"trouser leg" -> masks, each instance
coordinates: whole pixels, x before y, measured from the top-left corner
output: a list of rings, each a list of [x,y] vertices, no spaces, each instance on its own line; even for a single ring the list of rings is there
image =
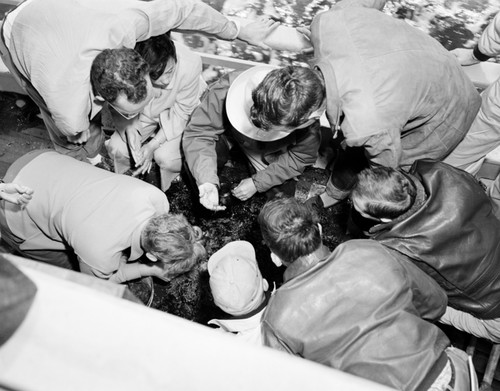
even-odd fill
[[[458,145],[444,160],[444,162],[453,166],[464,170],[474,175],[480,170],[481,163],[486,155],[500,145],[500,78],[492,84],[481,94],[482,100],[480,109],[469,130],[462,141]]]
[[[364,149],[359,147],[353,148],[348,148],[344,150],[340,148],[338,150],[338,154],[332,166],[332,172],[326,186],[326,192],[328,196],[338,200],[344,199],[348,196],[356,181],[358,173],[369,166],[364,153]]]
[[[169,189],[172,182],[180,173],[182,168],[181,145],[182,134],[177,137],[167,141],[154,152],[154,159],[160,169],[161,188],[163,192]]]
[[[128,146],[126,142],[123,137],[124,133],[116,130],[105,144],[108,154],[113,160],[114,168],[115,173],[122,174],[126,172],[131,169],[132,165],[131,157],[129,151]]]

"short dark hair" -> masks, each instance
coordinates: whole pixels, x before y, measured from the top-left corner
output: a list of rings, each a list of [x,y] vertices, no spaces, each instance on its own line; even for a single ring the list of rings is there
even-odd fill
[[[172,278],[192,270],[206,258],[207,254],[205,249],[201,241],[201,236],[187,220],[182,214],[162,214],[152,218],[148,221],[141,234],[141,242],[145,251],[155,256],[162,262],[168,265],[168,277]]]
[[[304,204],[300,204],[295,198],[288,198],[282,197],[270,201],[265,204],[260,213],[258,219],[264,241],[269,248],[274,253],[287,265],[294,262],[298,258],[311,254],[320,247],[322,242],[319,224],[319,220],[315,212],[311,208]]]
[[[412,179],[406,174],[399,170],[392,168],[380,166],[374,168],[366,169],[360,172],[357,177],[357,181],[351,193],[351,199],[361,206],[363,212],[375,218],[386,218],[393,219],[398,217],[408,211],[414,205],[416,194],[416,186]]]
[[[275,126],[297,127],[306,122],[311,114],[320,107],[325,97],[325,87],[322,79],[318,72],[307,67],[295,66],[289,66],[269,72],[252,93],[253,105],[250,113],[251,119],[255,126],[265,130]]]
[[[92,64],[91,69],[91,81],[95,96],[99,95],[107,101],[111,103],[115,101],[120,93],[124,93],[129,101],[133,103],[138,103],[144,100],[147,95],[147,82],[144,76],[148,75],[149,67],[145,60],[134,49],[124,48],[118,49],[106,49],[97,55]]]
[[[167,64],[170,59],[172,59],[177,62],[176,48],[170,36],[170,32],[168,32],[157,36],[151,37],[145,41],[139,42],[136,44],[135,49],[144,59],[148,63],[150,68],[149,73],[150,77],[154,81],[161,77],[165,70]]]

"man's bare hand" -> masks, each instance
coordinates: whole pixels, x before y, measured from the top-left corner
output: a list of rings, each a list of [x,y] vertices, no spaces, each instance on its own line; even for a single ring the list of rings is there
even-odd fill
[[[217,186],[211,183],[204,183],[198,187],[200,200],[201,205],[210,210],[214,211],[218,211],[225,210],[227,207],[219,205],[219,198]]]
[[[248,43],[265,49],[269,49],[269,46],[265,44],[266,38],[281,24],[269,18],[262,18],[246,24],[242,23],[238,37],[238,39],[242,40]]]
[[[246,178],[241,181],[236,188],[232,190],[232,194],[237,198],[243,201],[245,201],[252,197],[257,191],[255,184],[252,178]]]
[[[8,202],[19,205],[23,207],[31,200],[34,192],[31,188],[12,183],[4,183],[0,185],[0,199],[3,199]]]
[[[170,272],[171,265],[161,261],[155,261],[157,262],[152,262],[147,264],[147,265],[150,269],[149,270],[148,275],[159,278],[160,279],[168,283],[171,279]]]
[[[152,167],[155,148],[158,145],[154,142],[149,142],[140,148],[140,149],[136,155],[137,161],[134,157],[135,162],[135,166],[138,167],[131,176],[137,176],[149,173]]]

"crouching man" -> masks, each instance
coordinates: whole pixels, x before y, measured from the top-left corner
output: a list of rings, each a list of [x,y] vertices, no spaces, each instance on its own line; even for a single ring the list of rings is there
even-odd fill
[[[447,301],[445,293],[432,279],[410,262],[398,262],[391,252],[373,240],[353,240],[342,244],[332,253],[322,244],[321,229],[317,218],[309,208],[293,199],[275,199],[264,206],[259,216],[263,239],[270,249],[273,262],[285,265],[284,283],[270,299],[262,320],[263,336],[265,345],[401,390],[470,390],[468,359],[464,352],[449,346],[450,342],[442,331],[432,323],[444,313]]]
[[[436,280],[447,293],[450,307],[442,321],[471,334],[500,343],[500,223],[492,212],[492,203],[476,179],[466,172],[443,163],[420,159],[414,164],[409,174],[390,168],[380,167],[362,171],[358,176],[358,181],[351,195],[354,208],[364,217],[372,219],[376,224],[368,232],[369,236],[394,252],[402,262],[411,261]]]
[[[28,153],[13,163],[6,173],[5,180],[34,189],[33,197],[26,206],[0,201],[0,225],[3,239],[22,256],[58,266],[76,270],[115,282],[122,282],[144,276],[155,276],[165,280],[173,278],[173,268],[178,275],[192,268],[192,259],[182,259],[183,267],[172,267],[168,251],[168,241],[160,240],[169,229],[169,203],[163,192],[156,187],[134,178],[109,172],[53,151],[44,150]],[[138,261],[144,253],[150,262]]]
[[[220,185],[217,168],[223,165],[227,159],[229,148],[235,145],[239,146],[248,159],[254,170],[254,174],[244,179],[233,189],[232,194],[241,201],[246,201],[258,192],[282,192],[289,195],[295,195],[295,178],[302,174],[306,167],[314,164],[317,159],[321,140],[319,119],[324,110],[324,94],[319,85],[298,98],[288,96],[288,113],[293,120],[291,125],[270,127],[266,130],[256,127],[251,121],[251,110],[253,106],[252,92],[274,67],[267,65],[254,67],[241,73],[236,72],[226,75],[209,87],[199,107],[195,109],[183,135],[183,148],[187,165],[197,185],[201,204],[209,210],[221,210],[225,208],[219,204],[218,189]],[[313,72],[306,67],[286,75],[290,88],[295,90],[305,73]],[[304,111],[295,109],[304,100],[310,102],[310,109]]]

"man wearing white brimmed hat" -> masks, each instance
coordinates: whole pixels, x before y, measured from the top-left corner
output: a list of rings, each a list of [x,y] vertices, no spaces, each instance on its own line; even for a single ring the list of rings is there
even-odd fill
[[[236,334],[240,339],[258,345],[262,345],[260,321],[270,296],[268,282],[262,277],[257,263],[255,251],[251,243],[244,241],[235,241],[227,244],[211,256],[208,262],[208,271],[210,275],[209,283],[215,304],[227,314],[231,315],[231,319],[211,319],[208,324],[215,325],[225,332]]]
[[[225,140],[229,140],[229,144],[238,145],[249,160],[256,173],[242,180],[232,192],[234,196],[243,201],[247,200],[257,192],[265,192],[289,182],[301,174],[307,166],[314,164],[317,158],[321,139],[318,120],[324,100],[323,90],[318,88],[316,92],[303,98],[316,101],[314,112],[301,113],[301,119],[297,126],[287,127],[277,127],[267,130],[256,127],[250,119],[253,102],[252,93],[267,74],[275,68],[269,65],[255,66],[243,72],[237,72],[226,75],[210,86],[199,107],[194,111],[183,136],[183,148],[187,165],[198,186],[201,204],[209,210],[221,210],[225,208],[219,205],[218,187],[220,184],[217,172],[217,160],[221,158],[220,148],[224,146]],[[298,73],[289,75],[290,86],[296,85],[304,72],[310,72],[309,68],[301,68]]]

